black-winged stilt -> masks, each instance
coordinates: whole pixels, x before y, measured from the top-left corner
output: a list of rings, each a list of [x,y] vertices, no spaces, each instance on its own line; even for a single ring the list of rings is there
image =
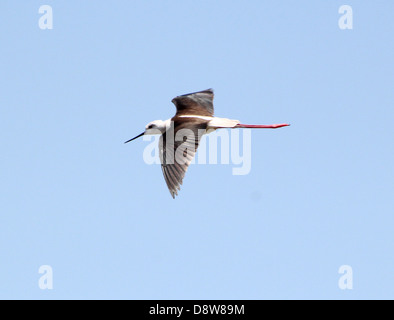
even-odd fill
[[[136,139],[144,135],[161,134],[159,145],[161,166],[166,183],[173,198],[177,195],[188,167],[192,160],[196,152],[202,135],[221,128],[267,128],[274,129],[290,125],[288,124],[254,125],[241,124],[238,120],[214,117],[214,110],[213,103],[214,93],[212,89],[202,91],[188,94],[175,97],[172,101],[175,104],[177,111],[174,117],[167,120],[157,120],[147,124],[143,133],[125,142],[127,143]],[[173,139],[182,130],[181,139]],[[175,152],[182,146],[181,153]]]

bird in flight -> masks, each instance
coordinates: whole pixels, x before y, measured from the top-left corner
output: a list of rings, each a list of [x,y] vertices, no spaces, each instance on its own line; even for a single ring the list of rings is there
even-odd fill
[[[162,171],[168,188],[173,198],[177,195],[188,167],[193,159],[199,145],[200,140],[203,134],[206,134],[222,128],[266,128],[273,129],[288,126],[290,124],[254,125],[241,124],[240,121],[223,118],[214,117],[214,109],[213,105],[214,93],[212,89],[205,90],[175,97],[172,101],[176,107],[176,112],[175,116],[167,120],[156,120],[147,124],[143,133],[125,142],[128,143],[144,135],[160,134],[159,147],[159,151]],[[180,136],[182,139],[173,138]]]

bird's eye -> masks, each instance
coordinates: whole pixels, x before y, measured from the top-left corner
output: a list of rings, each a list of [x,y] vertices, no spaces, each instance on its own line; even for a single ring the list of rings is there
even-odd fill
[[[152,124],[148,126],[148,129],[152,129],[153,127],[153,125]]]

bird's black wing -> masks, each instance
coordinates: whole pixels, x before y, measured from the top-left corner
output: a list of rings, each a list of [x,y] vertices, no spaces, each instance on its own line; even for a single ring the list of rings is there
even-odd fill
[[[172,101],[175,105],[177,109],[176,116],[185,115],[213,116],[214,112],[213,101],[214,97],[214,93],[212,89],[209,89],[202,91],[188,94],[175,97]]]
[[[206,123],[198,119],[194,119],[193,123],[175,125],[176,129],[175,135],[173,130],[174,122],[172,125],[173,127],[168,129],[161,137],[159,143],[160,156],[162,171],[169,190],[173,198],[177,195],[188,167],[193,159],[199,145],[200,140],[206,129],[207,125]]]

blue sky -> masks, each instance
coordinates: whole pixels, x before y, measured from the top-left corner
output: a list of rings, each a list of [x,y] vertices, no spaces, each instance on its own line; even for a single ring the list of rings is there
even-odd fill
[[[0,6],[1,71],[0,84],[0,165],[0,298],[50,299],[394,299],[393,170],[394,67],[393,62],[393,1],[114,1],[18,1],[2,0]],[[288,129],[252,131],[252,169],[249,175],[233,176],[231,165],[194,165],[189,170],[178,198],[174,201],[168,192],[159,166],[145,164],[141,156],[147,143],[141,139],[124,146],[124,141],[140,133],[148,121],[170,118],[176,110],[170,101],[174,96],[213,87],[216,115],[240,120],[244,123],[292,123]],[[53,7],[53,30],[40,30],[38,9],[43,3]],[[343,3],[353,7],[353,30],[340,30],[338,9]],[[53,290],[41,290],[38,286],[40,265],[50,265],[53,270]],[[338,270],[344,264],[353,268],[353,290],[340,290]]]

